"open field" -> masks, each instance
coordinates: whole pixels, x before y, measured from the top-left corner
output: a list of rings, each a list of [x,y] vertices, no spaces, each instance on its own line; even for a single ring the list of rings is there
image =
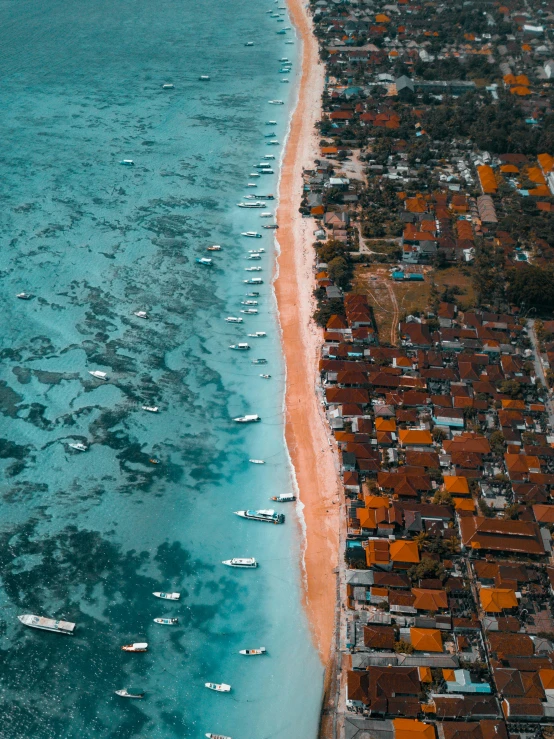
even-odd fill
[[[409,314],[423,311],[428,307],[431,282],[434,278],[440,293],[447,287],[456,287],[462,291],[461,295],[456,296],[458,307],[463,310],[473,306],[475,298],[471,276],[471,268],[450,267],[444,270],[435,270],[430,267],[425,267],[425,282],[394,282],[389,278],[390,265],[375,265],[359,266],[356,270],[353,286],[355,292],[367,294],[373,307],[381,343],[397,344],[397,323]]]

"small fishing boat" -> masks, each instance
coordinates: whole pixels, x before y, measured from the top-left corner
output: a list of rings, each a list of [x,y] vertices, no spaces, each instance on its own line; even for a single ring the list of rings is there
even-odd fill
[[[270,169],[262,169],[261,172],[263,174],[274,174],[274,170]],[[278,145],[278,142],[268,142],[271,143],[277,143]]]
[[[285,57],[283,57],[278,60],[278,61],[282,63],[285,62],[289,62],[289,58]]]
[[[250,172],[249,177],[254,178],[260,177],[259,173],[251,173]]]
[[[218,734],[210,733],[210,732],[205,734],[205,736],[209,739],[233,739],[230,737]]]
[[[122,651],[131,652],[139,652],[143,653],[148,651],[148,643],[132,643],[134,644],[125,645],[121,647]]]
[[[247,187],[256,188],[258,186],[257,183],[247,183]]]
[[[276,140],[273,140],[266,142],[266,145],[280,145],[280,142]]]
[[[263,279],[261,278],[252,278],[247,280],[243,280],[243,284],[258,285],[263,284]]]
[[[266,124],[264,125],[270,125],[272,126],[277,125],[277,121],[266,121]]]
[[[241,309],[240,312],[244,314],[250,315],[254,315],[258,314],[258,310],[253,308],[249,309]]]
[[[249,297],[258,297],[260,296],[260,292],[258,291],[253,291],[246,293],[246,296]]]
[[[247,300],[245,301],[241,301],[242,306],[243,305],[250,306],[256,306],[258,305],[258,301],[256,300]]]
[[[121,697],[133,699],[142,699],[146,693],[142,692],[135,692],[133,689],[129,691],[125,689],[117,690],[116,689],[115,694]]]
[[[251,254],[261,254],[265,253],[265,248],[261,247],[261,248],[249,250],[248,253]]]
[[[160,460],[159,460],[156,458],[149,458],[149,463],[154,464],[152,465],[157,465],[161,464]]]
[[[233,559],[222,561],[222,565],[223,564],[230,567],[243,568],[257,568],[257,561],[253,558],[233,558]]]
[[[180,598],[180,593],[174,593],[176,592],[171,593],[159,592],[153,592],[153,595],[158,598],[169,600],[179,600]]]
[[[262,228],[267,229],[277,229],[279,228],[278,224],[270,224],[268,225],[263,225]]]
[[[284,101],[280,100],[271,100],[270,99],[269,104],[278,105],[283,105],[284,103]]]
[[[134,160],[130,159],[125,159],[120,161],[120,164],[124,166],[134,166]]]
[[[245,271],[250,272],[258,272],[262,271],[262,267],[258,266],[251,266],[253,267],[249,267],[245,268]]]
[[[249,656],[256,656],[263,655],[267,653],[265,647],[259,647],[261,648],[248,649],[244,649],[239,651],[239,654]]]
[[[245,351],[250,350],[250,348],[249,344],[245,343],[241,343],[237,344],[234,344],[229,346],[229,348],[234,350]]]
[[[77,451],[84,452],[88,451],[88,447],[84,444],[80,442],[76,442],[74,443],[69,443],[69,447]]]
[[[276,132],[272,132],[268,134],[266,134],[265,133],[264,138],[271,138],[276,136],[277,135]]]
[[[18,620],[25,625],[34,629],[43,630],[68,635],[73,635],[76,624],[72,622],[33,615],[31,614],[18,615]]]
[[[156,623],[163,625],[177,625],[178,623],[178,618],[155,618],[152,620]]]
[[[263,509],[261,510],[248,510],[234,511],[235,515],[246,519],[277,524],[283,524],[285,521],[285,515],[277,512],[272,509]]]
[[[233,418],[234,422],[239,423],[253,423],[261,421],[261,417],[259,415],[255,414],[250,414],[244,416]]]
[[[239,317],[230,316],[225,319],[227,323],[242,323],[243,321],[244,320],[240,317]]]
[[[28,293],[24,292],[22,292],[18,294],[15,297],[21,300],[30,300],[33,298],[33,294]]]
[[[249,462],[253,464],[263,465],[265,462],[264,460],[254,459],[249,459]]]
[[[262,365],[267,364],[267,359],[263,358],[252,359],[252,364],[257,365]]]
[[[283,83],[289,83],[289,79],[281,79],[280,82]]]
[[[209,251],[221,251],[222,249],[223,248],[219,245],[212,245],[205,248]]]
[[[174,89],[174,84],[172,83],[165,83],[162,85],[162,89],[168,90],[170,89]]]
[[[265,337],[267,336],[266,332],[260,331],[254,333],[248,334],[249,337],[256,338],[260,338]]]
[[[273,217],[273,214],[270,212],[262,212],[260,215],[261,218]]]
[[[143,319],[147,319],[148,317],[148,315],[146,311],[144,311],[140,310],[140,311],[133,312],[135,316],[140,318]]]
[[[251,253],[245,258],[248,260],[261,260],[261,254],[257,253]]]
[[[257,232],[253,231],[249,231],[247,232],[242,232],[241,235],[245,237],[254,238],[262,238],[262,235]]]
[[[262,208],[266,207],[266,203],[258,201],[253,201],[255,202],[241,202],[236,205],[241,208]]]
[[[260,377],[264,379],[271,379],[271,375],[267,374],[260,374]]]
[[[247,47],[251,47],[254,46],[254,42],[250,41],[243,44]]]
[[[205,687],[216,692],[230,692],[231,688],[231,686],[224,683],[220,684],[208,682],[206,684],[205,682]]]
[[[287,494],[281,494],[277,496],[274,496],[270,497],[270,500],[276,502],[292,502],[296,501],[296,496],[290,493],[285,493]]]
[[[90,375],[97,379],[104,380],[104,381],[108,380],[108,376],[106,372],[94,370],[89,372]]]
[[[293,45],[294,43],[294,41],[292,40],[288,40],[284,42],[289,45]]]
[[[142,410],[153,413],[158,413],[159,411],[159,407],[155,406],[142,406]]]
[[[208,75],[200,75],[199,80],[202,81],[208,81],[210,80],[210,76]]]
[[[197,263],[206,266],[213,266],[213,260],[210,258],[200,257],[195,260]]]
[[[276,32],[279,35],[285,35],[286,33],[285,29],[282,29]]]

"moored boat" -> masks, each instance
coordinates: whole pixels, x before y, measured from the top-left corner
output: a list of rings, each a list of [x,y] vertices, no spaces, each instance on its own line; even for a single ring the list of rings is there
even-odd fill
[[[243,568],[257,568],[258,564],[255,558],[233,558],[231,559],[222,561],[222,565],[223,564],[230,567]]]
[[[229,346],[230,349],[241,351],[245,351],[250,350],[250,347],[248,343],[240,343],[238,344],[234,344]]]
[[[296,501],[296,496],[291,493],[284,493],[286,494],[281,494],[277,496],[274,496],[270,497],[270,500],[276,502],[292,502]]]
[[[205,687],[216,692],[230,692],[232,686],[222,683],[220,684],[208,682],[205,683]]]
[[[222,249],[221,245],[212,245],[205,248],[209,251],[221,251]]]
[[[255,209],[262,208],[266,207],[266,203],[258,201],[253,201],[255,202],[241,202],[237,204],[239,208],[244,208]]]
[[[254,46],[254,42],[250,41],[243,44],[247,47],[251,47]]]
[[[178,623],[178,618],[165,618],[157,617],[159,618],[154,618],[153,621],[158,624],[165,625],[177,625]]]
[[[241,323],[243,322],[243,318],[239,317],[229,316],[224,320],[229,323]]]
[[[259,647],[261,648],[248,649],[244,649],[239,651],[239,654],[249,656],[257,656],[266,654],[267,652],[265,647]]]
[[[80,442],[75,442],[73,443],[69,443],[69,447],[77,451],[84,452],[88,451],[88,447],[84,444]]]
[[[247,280],[243,280],[244,285],[245,284],[254,285],[258,285],[263,284],[263,279],[261,278],[251,278]]]
[[[277,229],[279,228],[278,224],[271,224],[269,225],[263,225],[262,228],[267,229]]]
[[[197,263],[206,266],[212,266],[214,261],[210,258],[200,257],[195,260]]]
[[[167,600],[179,600],[180,598],[180,593],[174,593],[176,592],[171,593],[159,592],[152,592],[155,597]]]
[[[256,331],[258,332],[248,334],[248,337],[255,338],[260,338],[265,337],[267,336],[266,332],[260,331]]]
[[[165,83],[162,85],[162,89],[166,89],[166,90],[170,89],[174,89],[174,84],[172,83]]]
[[[271,375],[267,374],[260,374],[260,377],[267,380],[271,379]]]
[[[142,699],[146,693],[143,692],[138,692],[132,688],[130,692],[126,689],[122,689],[117,691],[116,689],[115,694],[121,697],[133,699]]]
[[[261,465],[265,464],[265,462],[264,460],[256,459],[249,459],[249,462],[255,464]]]
[[[216,734],[208,732],[204,735],[209,739],[233,739],[230,737],[218,734]]]
[[[148,315],[146,311],[139,310],[134,312],[134,315],[142,319],[147,319],[148,317]]]
[[[29,300],[33,298],[33,294],[23,292],[16,294],[16,298],[23,300]]]
[[[272,509],[262,509],[260,510],[248,510],[234,511],[235,515],[246,519],[277,524],[283,524],[285,520],[284,514],[279,513]]]
[[[75,627],[75,623],[38,616],[29,614],[18,615],[18,620],[25,625],[39,630],[43,630],[68,635],[73,635]]]
[[[104,381],[108,380],[108,376],[106,372],[94,370],[89,372],[90,375],[97,379],[104,380]]]
[[[134,166],[134,161],[131,159],[124,159],[120,161],[120,164],[124,166]]]
[[[277,100],[273,100],[267,101],[271,104],[276,105],[283,105],[284,103],[284,101],[275,99]]]
[[[256,306],[258,305],[258,301],[256,300],[244,300],[246,301],[241,301],[242,306],[243,305],[250,306]]]
[[[131,652],[141,652],[143,653],[148,651],[148,643],[132,643],[134,644],[125,645],[121,647],[122,651]]]
[[[155,406],[142,406],[142,410],[153,413],[158,413],[159,411],[159,407]]]
[[[267,364],[267,359],[263,358],[252,359],[252,364],[259,365]]]
[[[208,81],[210,80],[210,76],[208,75],[200,75],[199,80],[202,81]]]
[[[240,312],[247,315],[256,315],[258,314],[258,310],[254,308],[250,308],[246,309],[241,309]]]
[[[234,418],[233,420],[237,423],[253,423],[261,421],[261,417],[256,414],[247,414],[247,415]]]
[[[262,238],[262,235],[257,232],[253,231],[249,231],[247,232],[242,232],[241,235],[245,237],[254,238]]]

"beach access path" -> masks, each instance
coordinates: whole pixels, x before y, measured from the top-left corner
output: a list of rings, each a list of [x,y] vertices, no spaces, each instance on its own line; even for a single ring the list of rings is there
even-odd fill
[[[317,391],[319,383],[318,362],[323,338],[321,329],[314,324],[311,317],[315,308],[313,296],[314,276],[313,219],[303,219],[299,212],[303,185],[303,167],[310,168],[318,154],[318,138],[315,126],[321,115],[321,98],[324,81],[324,69],[319,60],[317,41],[313,34],[311,20],[301,0],[288,0],[291,17],[302,40],[302,66],[298,102],[293,116],[282,167],[277,214],[279,229],[276,235],[281,251],[278,261],[278,277],[275,284],[287,371],[285,436],[295,472],[306,525],[304,557],[305,577],[305,604],[314,639],[324,664],[328,666],[334,634],[337,593],[336,569],[339,550],[339,515],[341,502],[337,460],[332,436],[328,428]]]

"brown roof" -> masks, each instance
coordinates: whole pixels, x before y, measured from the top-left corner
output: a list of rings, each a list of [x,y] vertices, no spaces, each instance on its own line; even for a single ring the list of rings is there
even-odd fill
[[[518,634],[494,632],[487,632],[487,638],[492,652],[496,653],[499,658],[511,656],[532,656],[534,653],[534,645],[532,639],[526,634]]]
[[[437,718],[457,718],[486,717],[495,718],[499,716],[499,710],[497,702],[495,698],[491,696],[441,696],[433,697]]]
[[[369,648],[376,649],[393,649],[395,641],[395,629],[391,626],[375,625],[371,624],[367,626],[364,626],[363,635],[364,633],[364,645]]]
[[[543,555],[544,549],[538,525],[532,522],[492,519],[481,517],[467,516],[460,519],[460,527],[462,542],[464,546],[469,548]]]

